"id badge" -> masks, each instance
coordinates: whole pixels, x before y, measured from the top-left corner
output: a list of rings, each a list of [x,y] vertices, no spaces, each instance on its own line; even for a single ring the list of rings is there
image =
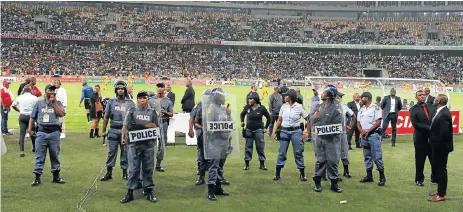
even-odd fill
[[[44,114],[43,119],[43,123],[48,123],[49,121],[49,114]]]

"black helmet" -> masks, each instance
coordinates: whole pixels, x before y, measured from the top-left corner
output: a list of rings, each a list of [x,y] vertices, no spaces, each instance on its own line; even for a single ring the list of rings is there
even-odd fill
[[[222,104],[221,100],[224,99],[225,99],[225,95],[226,95],[225,91],[221,88],[216,88],[211,90],[212,101],[216,104]]]
[[[118,81],[114,84],[115,92],[117,95],[117,90],[121,88],[123,88],[125,91],[126,94],[127,90],[127,83],[126,83],[123,81],[120,80]]]

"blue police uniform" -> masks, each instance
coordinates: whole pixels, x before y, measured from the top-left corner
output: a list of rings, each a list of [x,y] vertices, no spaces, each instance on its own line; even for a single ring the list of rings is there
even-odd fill
[[[209,161],[205,159],[204,154],[204,144],[203,140],[202,129],[195,126],[194,128],[197,138],[197,152],[198,172],[199,178],[197,182],[196,181],[196,185],[201,185],[205,183],[205,174],[208,162]],[[194,119],[199,118],[199,123],[202,123],[201,112],[202,103],[198,102],[195,107],[194,107],[190,113],[190,117]]]
[[[35,167],[33,172],[36,176],[36,180],[31,184],[34,186],[40,184],[40,176],[43,172],[47,151],[48,148],[51,164],[51,171],[53,174],[53,182],[60,183],[65,183],[59,176],[60,170],[60,162],[59,158],[60,148],[60,124],[58,115],[57,115],[52,102],[47,102],[44,98],[36,103],[31,114],[30,118],[36,121],[37,125],[36,129],[37,129],[35,145],[36,146],[35,153]],[[60,101],[55,101],[59,108],[64,111],[64,108]]]
[[[373,174],[372,176],[373,163],[375,163],[380,175],[380,180],[378,184],[380,186],[384,185],[386,180],[384,174],[384,164],[382,158],[381,140],[380,129],[373,129],[366,137],[364,136],[361,137],[361,145],[363,148],[363,153],[365,160],[365,167],[368,175],[359,182],[373,182]],[[377,121],[382,119],[381,109],[376,104],[371,104],[367,108],[365,105],[359,110],[358,115],[358,122],[362,130],[369,130]],[[371,94],[365,92],[361,97],[370,97],[371,100]]]
[[[127,98],[122,101],[120,101],[117,97],[110,100],[106,106],[105,111],[105,116],[107,115],[110,120],[110,129],[107,135],[108,150],[108,154],[106,162],[106,165],[108,173],[100,180],[105,181],[112,178],[112,170],[115,165],[117,158],[118,149],[120,146],[120,166],[123,171],[123,178],[127,180],[127,169],[128,167],[126,146],[121,143],[122,128],[127,111],[131,108],[135,106],[134,102]]]
[[[165,97],[162,99],[160,99],[155,96],[152,98],[150,98],[149,102],[149,106],[155,110],[158,114],[158,120],[161,133],[161,137],[160,141],[158,145],[158,150],[156,156],[156,170],[159,171],[163,172],[165,170],[161,168],[161,163],[164,158],[165,152],[165,148],[167,144],[167,132],[170,118],[166,116],[161,116],[159,115],[161,110],[164,110],[168,112],[173,112],[173,106],[172,102],[169,98]]]

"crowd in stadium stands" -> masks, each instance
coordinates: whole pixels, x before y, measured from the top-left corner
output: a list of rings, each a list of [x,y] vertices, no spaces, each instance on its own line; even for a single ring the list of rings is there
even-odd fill
[[[372,44],[395,45],[463,45],[463,15],[451,15],[409,18],[379,17],[364,15],[353,21],[341,20],[307,20],[302,17],[298,18],[289,18],[269,16],[253,16],[242,13],[229,13],[170,11],[118,7],[102,9],[84,7],[54,7],[49,5],[41,6],[10,3],[1,5],[2,18],[1,25],[2,33],[23,33],[63,35],[80,35],[176,39],[192,39],[199,40],[218,39],[232,41],[292,42],[333,44]],[[422,33],[428,30],[439,31],[444,35],[430,39]]]
[[[45,42],[30,40],[22,43],[2,41],[2,56],[3,70],[15,74],[48,74],[56,72],[68,75],[103,75],[107,73],[114,76],[126,75],[130,72],[141,77],[148,71],[153,76],[178,77],[188,76],[194,78],[205,77],[221,79],[258,77],[271,78],[301,79],[305,76],[312,75],[348,77],[361,77],[363,68],[373,68],[384,69],[389,72],[389,77],[400,78],[411,78],[440,79],[445,82],[455,82],[460,78],[463,71],[463,57],[444,57],[440,54],[425,54],[420,57],[412,56],[382,56],[366,54],[362,56],[305,51],[297,52],[267,52],[254,49],[204,48],[182,48],[168,45],[154,46],[82,46],[74,44],[66,44],[50,41]]]

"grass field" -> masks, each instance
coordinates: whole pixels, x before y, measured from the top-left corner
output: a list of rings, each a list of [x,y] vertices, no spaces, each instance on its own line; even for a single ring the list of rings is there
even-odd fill
[[[267,172],[259,170],[257,160],[251,161],[251,170],[243,171],[243,142],[241,138],[241,158],[229,158],[225,167],[225,176],[232,184],[224,188],[232,194],[227,197],[220,197],[216,203],[206,199],[206,186],[195,186],[196,176],[196,147],[184,145],[184,138],[176,138],[177,146],[167,146],[166,160],[162,163],[167,172],[162,173],[155,172],[154,177],[156,186],[155,191],[160,202],[152,204],[142,198],[141,191],[137,191],[135,196],[136,200],[128,204],[122,205],[118,202],[126,193],[125,182],[121,177],[121,171],[116,167],[112,181],[104,182],[97,181],[98,190],[81,206],[87,211],[146,211],[150,210],[163,211],[395,211],[463,211],[463,187],[460,183],[463,179],[463,167],[460,163],[463,159],[463,136],[455,136],[455,151],[450,155],[448,166],[449,174],[448,201],[440,203],[430,203],[426,201],[427,193],[436,189],[429,181],[430,169],[428,163],[425,169],[426,182],[424,187],[417,187],[414,183],[414,150],[411,136],[398,136],[397,147],[392,148],[388,139],[383,142],[383,153],[387,182],[385,187],[378,187],[376,183],[361,184],[357,181],[365,175],[362,152],[359,148],[349,152],[353,178],[345,179],[340,185],[343,190],[343,194],[337,194],[330,191],[328,182],[321,183],[325,190],[321,193],[313,192],[313,181],[301,182],[293,159],[292,148],[288,152],[288,164],[282,172],[282,179],[276,182],[272,180],[277,154],[278,144],[272,139],[266,137]],[[60,158],[62,166],[61,176],[67,181],[64,185],[51,184],[50,162],[47,158],[41,185],[37,187],[29,186],[33,179],[34,156],[31,150],[30,140],[26,140],[26,157],[19,158],[17,112],[11,112],[9,126],[15,135],[5,137],[9,152],[2,157],[1,178],[1,207],[3,211],[77,211],[76,205],[84,196],[96,177],[105,173],[100,173],[106,158],[107,148],[101,145],[102,139],[88,139],[89,126],[86,122],[84,109],[77,107],[81,88],[80,84],[63,84],[68,93],[68,113],[66,117],[67,138],[62,141]],[[305,143],[305,152],[306,172],[308,177],[313,176],[314,162],[313,147],[311,143]],[[236,95],[238,110],[244,105],[244,96],[248,91],[249,87],[225,87]],[[463,109],[463,95],[452,94],[452,109]],[[185,86],[175,85],[172,91],[176,93],[177,102],[175,106],[176,111],[180,110],[180,102]],[[154,85],[134,85],[135,92],[142,90],[155,90]],[[200,99],[200,94],[206,87],[196,86],[196,99]],[[402,94],[399,90],[397,94],[403,98],[413,99],[413,93]],[[347,94],[345,101],[349,100],[354,90],[340,89]],[[112,89],[102,91],[104,96],[114,96]],[[19,85],[15,82],[11,88],[15,92]],[[340,200],[347,200],[348,204],[340,204]],[[38,84],[42,91],[46,84]],[[378,173],[374,172],[375,180],[378,181]],[[373,91],[374,96],[379,95],[380,91]]]

